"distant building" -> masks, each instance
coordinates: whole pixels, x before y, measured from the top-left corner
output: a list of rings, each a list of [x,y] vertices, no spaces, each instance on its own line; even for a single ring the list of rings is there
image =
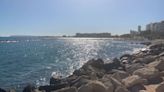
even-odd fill
[[[160,32],[164,32],[164,21],[160,21],[162,22],[149,23],[151,24],[146,25],[146,30]]]
[[[111,33],[76,33],[75,37],[111,37]]]
[[[141,32],[141,26],[139,24],[138,28],[138,32]]]
[[[135,36],[133,35],[138,35],[139,33],[139,32],[134,30],[130,30],[130,35]]]

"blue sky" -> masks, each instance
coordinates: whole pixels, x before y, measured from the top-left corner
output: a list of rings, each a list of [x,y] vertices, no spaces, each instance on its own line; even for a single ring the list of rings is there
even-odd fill
[[[164,20],[164,11],[163,13],[164,5],[164,0],[0,0],[0,36],[15,35],[64,35],[64,34],[68,35],[72,35],[78,32],[110,32],[113,34],[119,34],[128,33],[130,29],[137,29],[137,25],[142,25],[144,30],[144,26],[148,23]]]

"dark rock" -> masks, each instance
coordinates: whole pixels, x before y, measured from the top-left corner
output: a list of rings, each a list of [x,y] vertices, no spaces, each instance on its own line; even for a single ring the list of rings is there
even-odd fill
[[[64,88],[54,91],[50,91],[53,92],[77,92],[77,89],[74,87],[66,87],[68,88]]]
[[[36,87],[33,85],[30,84],[26,86],[23,90],[23,92],[35,92]]]
[[[7,91],[1,88],[0,87],[0,92],[7,92]]]
[[[155,90],[157,92],[164,92],[164,82],[160,84],[159,84]]]
[[[143,86],[145,85],[140,84],[136,85],[135,85],[127,89],[131,92],[140,92],[140,90],[145,90],[147,89]]]
[[[112,70],[113,69],[119,69],[117,68],[122,67],[120,61],[116,58],[114,58],[113,61],[108,63],[104,64],[104,68],[106,72],[108,72]]]

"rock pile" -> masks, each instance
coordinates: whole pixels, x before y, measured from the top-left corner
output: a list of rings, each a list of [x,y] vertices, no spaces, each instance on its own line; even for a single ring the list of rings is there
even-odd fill
[[[57,78],[52,76],[50,80],[50,84],[49,85],[41,86],[37,88],[33,86],[30,85],[24,88],[23,92],[150,92],[147,88],[148,88],[149,85],[156,85],[156,87],[151,92],[164,92],[164,43],[160,42],[157,43],[153,43],[148,46],[148,48],[137,53],[131,55],[127,54],[123,55],[118,59],[116,58],[112,61],[108,63],[103,63],[105,62],[101,59],[94,59],[90,60],[86,63],[79,69],[74,71],[73,74],[68,77],[64,78],[60,78],[60,77]],[[0,91],[5,92],[2,88]]]

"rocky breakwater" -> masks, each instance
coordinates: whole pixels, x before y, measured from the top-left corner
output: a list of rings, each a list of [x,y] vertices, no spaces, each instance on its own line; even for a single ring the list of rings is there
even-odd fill
[[[26,86],[23,91],[24,92],[164,92],[164,43],[162,42],[152,42],[148,47],[148,48],[132,55],[128,54],[123,55],[119,58],[114,58],[111,62],[107,63],[103,63],[105,62],[101,59],[94,59],[90,60],[86,63],[79,69],[74,71],[73,74],[65,78],[58,77],[54,76],[52,76],[50,80],[50,84],[48,85],[37,87],[30,85]],[[0,88],[0,92],[6,92],[5,90],[1,89]],[[15,92],[13,91],[8,91],[11,92]]]

